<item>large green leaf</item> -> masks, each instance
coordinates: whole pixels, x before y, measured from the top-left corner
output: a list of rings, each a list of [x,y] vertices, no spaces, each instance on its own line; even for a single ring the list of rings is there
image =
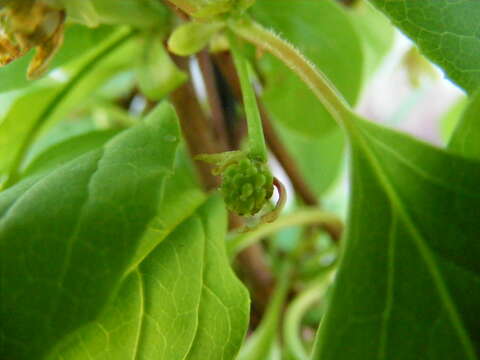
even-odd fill
[[[64,43],[48,68],[54,69],[70,61],[76,59],[93,48],[96,47],[112,33],[113,27],[103,26],[93,29],[89,29],[80,25],[69,25],[66,30]],[[33,50],[29,54],[13,62],[7,66],[0,68],[0,92],[4,92],[26,86],[33,83],[27,79],[26,75],[28,66],[33,56]]]
[[[244,288],[232,273],[226,260],[224,245],[226,225],[226,213],[220,198],[213,198],[180,225],[139,264],[129,269],[116,296],[97,319],[67,337],[48,358],[55,359],[83,359],[87,358],[102,359],[234,359],[244,335],[248,318],[248,296]]]
[[[171,107],[163,103],[145,121],[119,134],[99,149],[91,151],[70,161],[65,159],[65,147],[78,139],[73,137],[48,149],[36,158],[42,171],[34,171],[20,183],[0,194],[0,358],[28,359],[46,357],[50,359],[185,359],[233,359],[242,341],[248,322],[248,293],[231,271],[225,249],[226,213],[222,202],[217,196],[198,209],[206,197],[199,189],[183,147],[177,152],[179,137],[178,121]],[[59,160],[40,161],[48,155]],[[59,164],[62,159],[68,161],[63,165]]]
[[[321,70],[326,73],[332,81],[350,103],[354,104],[361,90],[364,70],[363,46],[350,17],[341,6],[330,0],[298,0],[294,1],[286,0],[258,1],[252,8],[252,14],[256,20],[268,27],[272,28],[297,47]],[[307,136],[320,136],[325,132],[336,128],[335,122],[303,82],[284,65],[280,61],[265,53],[260,62],[260,66],[265,79],[265,90],[262,97],[266,105],[273,116],[291,129],[302,133]]]
[[[356,359],[467,359],[471,360],[480,358],[480,323],[474,315],[480,311],[480,248],[478,223],[480,163],[442,151],[402,134],[359,120],[348,125],[352,146],[352,195],[348,231],[344,239],[344,251],[329,307],[320,329],[313,359],[331,360]]]
[[[478,23],[480,16],[480,2],[473,0],[424,0],[420,1],[400,0],[370,0],[391,18],[394,24],[400,28],[405,34],[414,40],[425,55],[444,69],[448,77],[470,93],[480,86],[480,35],[478,31]]]
[[[36,177],[33,183],[27,179],[28,188],[21,183],[3,192],[0,198],[0,258],[1,268],[0,357],[19,359],[39,358],[64,336],[96,317],[114,292],[141,243],[144,233],[156,213],[165,180],[171,171],[178,143],[179,129],[172,109],[164,105],[157,109],[145,122],[119,135],[98,150],[89,152],[41,177]]]
[[[454,152],[464,156],[476,159],[480,159],[480,89],[471,98],[459,122],[454,131],[449,143],[449,149]]]
[[[142,124],[116,137],[99,150],[89,152],[42,177],[37,177],[34,183],[25,188],[22,183],[2,193],[0,207],[1,305],[0,321],[1,357],[18,359],[40,357],[65,335],[83,325],[97,315],[118,285],[150,221],[154,217],[165,179],[171,171],[178,142],[178,127],[172,109],[162,105]]]

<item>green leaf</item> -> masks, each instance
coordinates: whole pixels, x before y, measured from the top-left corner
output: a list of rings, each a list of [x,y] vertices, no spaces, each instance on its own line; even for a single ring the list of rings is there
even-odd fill
[[[439,123],[439,131],[441,139],[444,144],[448,144],[456,128],[459,123],[465,109],[468,104],[468,99],[466,96],[462,96],[449,107],[441,117]]]
[[[364,57],[364,72],[366,81],[373,74],[392,47],[395,39],[394,37],[395,33],[394,28],[385,16],[368,2],[364,1],[359,1],[355,6],[348,8],[348,12],[353,22],[362,41]]]
[[[443,68],[449,78],[470,93],[480,86],[480,36],[478,32],[478,20],[480,16],[480,1],[464,0],[425,0],[419,1],[397,0],[371,0],[379,9],[386,13],[399,28],[416,43],[422,52],[431,60]]]
[[[280,0],[276,1],[257,1],[252,8],[252,14],[256,20],[279,33],[297,47],[321,70],[327,75],[350,103],[355,103],[361,90],[364,70],[363,45],[356,31],[355,26],[349,15],[340,6],[332,1],[304,0]],[[265,89],[262,97],[273,117],[291,129],[311,137],[319,136],[336,128],[335,122],[303,82],[278,60],[268,54],[264,54],[259,63],[265,82]]]
[[[241,282],[237,279],[230,268],[228,257],[226,256],[225,239],[227,224],[227,217],[223,202],[217,197],[210,206],[203,207],[198,213],[204,227],[205,237],[203,264],[203,285],[200,306],[198,310],[198,326],[196,335],[191,348],[186,358],[190,360],[219,359],[235,359],[248,327],[250,302],[248,293]]]
[[[233,359],[243,338],[248,318],[248,297],[244,288],[232,273],[226,260],[224,248],[224,239],[226,227],[226,215],[223,204],[218,197],[214,197],[181,224],[164,240],[136,267],[131,269],[122,282],[119,292],[97,319],[67,337],[51,354],[50,359],[84,359],[89,356],[100,359]]]
[[[0,230],[1,298],[0,333],[2,358],[29,359],[45,354],[62,337],[87,323],[99,314],[119,284],[140,245],[146,229],[156,213],[165,180],[172,168],[178,143],[179,131],[175,115],[169,106],[161,105],[141,124],[117,136],[100,149],[88,153],[58,168],[42,177],[33,177],[37,180],[26,188],[21,183],[0,194]]]
[[[104,59],[113,59],[109,55],[116,54],[114,50],[121,50],[126,48],[121,45],[129,45],[128,41],[134,33],[121,31],[99,46],[95,51],[90,53],[79,61],[74,68],[72,76],[65,82],[60,82],[47,79],[24,89],[0,95],[0,102],[5,103],[3,118],[0,124],[0,173],[8,173],[12,168],[15,173],[22,164],[23,159],[29,147],[46,125],[51,125],[62,118],[72,108],[79,105],[94,89],[98,87],[102,80],[107,79],[123,67],[128,65],[128,57],[117,58],[103,67],[98,64]]]
[[[113,24],[130,25],[141,28],[155,27],[157,30],[164,31],[168,25],[169,17],[169,12],[162,2],[155,0],[124,0],[120,1],[112,0],[91,0],[93,5],[99,16],[100,22],[104,23]],[[62,0],[68,2],[71,0]]]
[[[93,48],[97,47],[101,42],[108,38],[112,33],[113,27],[103,26],[93,29],[89,29],[80,25],[71,25],[66,28],[64,41],[63,45],[53,59],[49,67],[50,69],[54,69],[80,57],[87,53]],[[33,51],[27,55],[13,62],[7,66],[0,68],[0,92],[4,92],[27,86],[35,82],[27,80],[26,74],[29,63],[33,56]]]
[[[119,134],[98,150],[91,151],[61,165],[57,166],[65,155],[55,145],[38,158],[50,153],[52,158],[48,174],[37,172],[10,189],[0,194],[0,294],[0,357],[23,359],[44,356],[50,359],[83,359],[90,356],[101,359],[163,358],[168,359],[233,359],[243,339],[248,323],[248,293],[230,269],[224,242],[227,225],[226,211],[220,197],[214,197],[198,210],[206,196],[200,191],[184,148],[178,154],[179,136],[178,121],[172,108],[162,103],[141,123]],[[70,138],[63,146],[78,139]]]
[[[176,66],[165,49],[161,37],[153,33],[144,37],[141,53],[137,61],[136,72],[138,84],[143,94],[152,100],[160,100],[187,80],[188,76]]]
[[[480,89],[471,98],[450,140],[448,148],[452,151],[463,156],[475,159],[480,159]]]
[[[115,135],[118,134],[118,130],[95,130],[76,136],[71,137],[64,141],[56,144],[50,147],[33,158],[22,173],[22,177],[31,176],[45,171],[49,171],[54,168],[78,157],[91,150],[93,150],[102,146]]]
[[[480,244],[478,240],[478,224],[480,163],[450,154],[401,134],[364,121],[359,120],[349,125],[352,147],[352,194],[348,232],[344,241],[345,246],[329,307],[320,329],[313,358],[325,360],[360,359],[478,359],[480,339],[479,322],[471,315],[478,313],[480,297]]]
[[[284,144],[294,159],[305,180],[314,193],[319,196],[329,189],[338,177],[344,158],[344,154],[345,138],[340,128],[334,129],[322,136],[313,138],[290,130],[280,123],[275,124]]]

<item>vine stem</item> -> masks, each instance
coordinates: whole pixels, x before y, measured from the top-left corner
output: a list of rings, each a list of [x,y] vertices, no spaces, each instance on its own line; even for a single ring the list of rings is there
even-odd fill
[[[266,162],[268,158],[267,154],[267,150],[264,137],[262,123],[256,100],[256,96],[250,80],[252,77],[252,71],[245,57],[242,52],[241,46],[236,36],[229,31],[229,41],[235,64],[240,82],[247,121],[249,144],[249,151],[251,156],[260,161]]]
[[[351,120],[353,111],[344,98],[330,81],[325,74],[320,71],[297,50],[294,46],[278,36],[270,30],[263,27],[259,24],[248,18],[243,18],[230,22],[229,26],[232,31],[239,36],[276,56],[300,77],[311,89],[335,120],[341,125],[347,128],[351,128],[353,124]]]

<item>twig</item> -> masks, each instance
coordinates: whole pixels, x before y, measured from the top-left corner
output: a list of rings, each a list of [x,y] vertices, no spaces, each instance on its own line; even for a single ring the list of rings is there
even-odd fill
[[[226,121],[215,77],[213,65],[208,51],[204,49],[204,50],[197,54],[197,60],[201,71],[205,86],[212,119],[212,122],[216,137],[216,140],[219,141],[221,147],[225,150],[232,150],[232,148],[228,142],[228,134],[226,126]]]
[[[207,153],[214,153],[220,150],[215,143],[209,126],[209,122],[204,113],[198,100],[191,80],[190,80],[171,93],[170,99],[174,106],[179,117],[182,130],[192,156]],[[212,175],[210,165],[200,161],[194,161],[199,172],[201,180],[207,190],[216,189],[219,185],[219,179]],[[187,72],[189,72],[188,59],[171,54],[172,58],[178,67]]]

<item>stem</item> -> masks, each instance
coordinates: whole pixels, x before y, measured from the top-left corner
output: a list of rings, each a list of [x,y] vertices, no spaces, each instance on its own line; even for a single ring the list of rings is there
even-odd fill
[[[192,81],[192,76],[189,76],[189,80],[171,93],[169,97],[176,110],[179,119],[182,132],[187,144],[190,153],[193,157],[200,154],[206,154],[216,153],[220,150],[217,142],[213,141],[213,136],[208,119],[205,115],[196,95]],[[214,176],[211,171],[211,166],[204,162],[200,161],[195,161],[194,163],[198,171],[203,187],[207,190],[211,190],[216,189],[219,185],[219,181],[218,177]],[[172,54],[170,54],[175,64],[182,70],[189,73],[189,59]]]
[[[44,124],[45,124],[61,103],[75,88],[85,75],[95,68],[100,61],[105,57],[111,54],[113,50],[123,44],[138,32],[136,31],[130,31],[115,40],[99,52],[94,55],[91,59],[84,64],[59,93],[54,97],[44,110],[38,117],[26,137],[22,145],[14,159],[9,176],[4,184],[3,189],[5,189],[16,183],[20,177],[20,169],[31,146],[37,137]]]
[[[250,81],[252,74],[252,72],[246,59],[243,54],[238,40],[233,34],[229,33],[229,40],[235,64],[238,74],[242,91],[248,128],[249,146],[250,147],[249,152],[252,157],[263,162],[267,162],[267,151],[263,131],[262,124],[254,90]]]
[[[352,126],[351,119],[353,112],[349,105],[343,97],[325,75],[310,62],[292,45],[269,30],[264,28],[250,19],[244,18],[228,24],[232,31],[241,37],[278,57],[307,84],[338,123],[349,128]]]
[[[227,251],[232,259],[237,253],[243,249],[255,243],[263,238],[284,228],[298,225],[317,224],[323,225],[328,224],[333,227],[337,228],[341,228],[342,225],[340,220],[333,214],[315,209],[311,209],[307,210],[302,210],[290,215],[288,215],[281,217],[272,223],[265,224],[253,231],[239,235],[227,242]]]
[[[285,325],[283,331],[286,348],[293,359],[298,360],[308,360],[308,355],[300,337],[302,320],[306,312],[316,303],[322,300],[325,294],[329,284],[332,279],[332,275],[333,271],[330,270],[327,274],[323,274],[320,279],[316,280],[308,287],[298,295],[295,298],[287,309],[285,316]]]
[[[228,142],[228,131],[227,131],[225,118],[215,76],[215,70],[210,55],[205,49],[196,55],[199,66],[204,82],[207,95],[207,100],[209,104],[213,129],[215,131],[216,139],[224,150],[233,150]]]

